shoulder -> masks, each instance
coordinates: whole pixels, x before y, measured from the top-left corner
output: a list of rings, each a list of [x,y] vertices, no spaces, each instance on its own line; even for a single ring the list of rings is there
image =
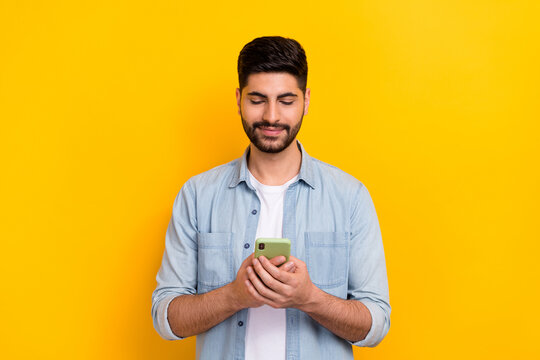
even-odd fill
[[[215,186],[225,182],[226,186],[234,173],[234,172],[237,167],[238,163],[241,159],[236,159],[229,162],[215,167],[202,173],[196,175],[190,178],[185,184],[192,188],[197,189],[202,187]]]
[[[339,204],[344,205],[350,210],[351,214],[362,214],[368,210],[374,210],[374,206],[369,192],[365,185],[354,176],[342,170],[337,167],[321,161],[317,159],[311,158],[313,162],[313,168],[319,185],[318,190],[320,196],[328,201],[333,201]]]
[[[333,186],[340,188],[345,191],[358,191],[362,188],[364,188],[364,184],[362,182],[352,175],[335,166],[311,157],[310,159],[314,175],[322,186],[323,187]]]
[[[184,183],[177,194],[175,201],[175,207],[184,202],[189,203],[196,203],[212,195],[217,193],[222,189],[228,186],[234,173],[236,167],[239,160],[238,159],[215,167],[202,173],[193,176]]]

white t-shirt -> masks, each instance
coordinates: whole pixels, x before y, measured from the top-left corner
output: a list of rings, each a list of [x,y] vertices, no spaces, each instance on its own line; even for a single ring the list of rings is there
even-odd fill
[[[285,309],[275,309],[267,305],[256,308],[249,308],[248,312],[245,345],[245,360],[284,360],[286,353],[286,314]],[[256,235],[256,238],[264,237],[269,238],[282,238],[283,207],[285,193],[289,185],[295,181],[298,176],[296,176],[282,185],[276,186],[264,185],[257,181],[253,175],[249,173],[251,183],[255,189],[261,203],[259,219]]]

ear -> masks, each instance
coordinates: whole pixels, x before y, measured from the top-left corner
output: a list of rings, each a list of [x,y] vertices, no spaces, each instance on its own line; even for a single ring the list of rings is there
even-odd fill
[[[308,110],[310,102],[310,88],[307,88],[304,97],[304,115],[306,115],[308,114]]]
[[[241,92],[239,88],[236,88],[236,97],[238,109],[238,114],[241,115],[241,110],[240,106],[241,100]]]

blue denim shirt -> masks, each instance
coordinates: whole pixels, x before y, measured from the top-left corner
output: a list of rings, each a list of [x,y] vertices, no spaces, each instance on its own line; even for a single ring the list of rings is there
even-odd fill
[[[353,359],[351,344],[358,346],[375,346],[384,338],[390,327],[390,308],[384,251],[376,212],[368,191],[362,183],[339,169],[310,157],[298,142],[303,157],[298,179],[289,186],[285,194],[283,218],[283,237],[291,239],[291,254],[306,262],[311,280],[317,287],[336,297],[361,301],[371,311],[372,327],[364,340],[352,343],[335,335],[298,309],[290,308],[286,310],[286,356],[287,360]],[[172,216],[167,232],[162,264],[157,276],[157,286],[152,296],[152,314],[155,328],[163,338],[171,340],[181,339],[172,332],[167,319],[168,304],[177,296],[185,294],[202,294],[232,282],[243,260],[253,252],[260,207],[259,199],[249,180],[247,165],[248,148],[241,158],[198,175],[188,180],[180,191],[174,203]],[[244,309],[197,337],[197,359],[244,359],[245,335],[248,309]]]

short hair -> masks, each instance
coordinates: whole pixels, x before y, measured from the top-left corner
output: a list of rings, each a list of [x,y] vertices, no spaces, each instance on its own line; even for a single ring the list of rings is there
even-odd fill
[[[249,75],[257,73],[268,72],[285,72],[291,74],[296,78],[299,88],[305,93],[306,89],[308,68],[305,51],[299,43],[293,39],[276,36],[258,37],[246,44],[240,52],[237,65],[239,81],[239,86],[241,91],[247,84]]]

